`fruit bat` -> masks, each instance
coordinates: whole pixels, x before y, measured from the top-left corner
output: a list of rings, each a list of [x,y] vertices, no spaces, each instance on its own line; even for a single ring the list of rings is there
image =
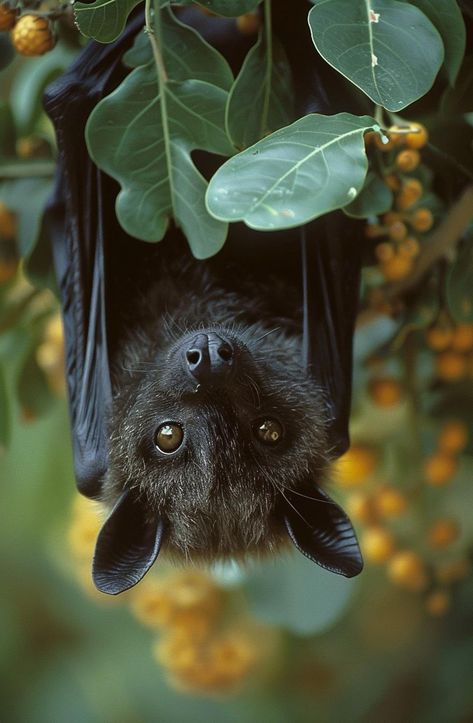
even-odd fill
[[[88,44],[68,71],[46,90],[45,107],[55,126],[58,145],[57,186],[46,210],[65,329],[66,367],[76,477],[80,493],[106,503],[110,513],[99,533],[93,563],[93,578],[98,589],[114,595],[135,585],[154,563],[160,551],[173,559],[195,562],[269,554],[291,543],[304,555],[328,570],[350,577],[361,572],[362,560],[354,531],[346,515],[324,490],[331,462],[347,449],[352,365],[352,338],[359,291],[360,246],[357,227],[339,212],[290,231],[262,233],[234,223],[224,249],[206,261],[194,260],[178,228],[171,225],[163,242],[151,244],[132,239],[120,228],[114,211],[118,185],[96,167],[88,155],[84,139],[85,122],[98,101],[116,87],[127,72],[120,59],[144,24],[141,11],[134,12],[122,36],[110,45]],[[275,13],[274,27],[285,47],[293,70],[299,111],[339,112],[343,98],[338,98],[336,74],[327,66],[323,74],[308,35],[299,43],[299,26],[305,30],[306,2],[289,19]],[[235,20],[207,17],[192,8],[185,17],[238,68],[251,42],[235,30]],[[216,159],[203,157],[202,167],[207,174]]]

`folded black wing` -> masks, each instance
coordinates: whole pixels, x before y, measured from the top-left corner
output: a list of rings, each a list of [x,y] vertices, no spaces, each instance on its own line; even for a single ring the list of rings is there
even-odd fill
[[[116,224],[110,180],[103,176],[89,158],[84,137],[85,124],[94,106],[105,95],[114,76],[120,72],[121,57],[144,22],[139,15],[128,27],[119,42],[109,45],[89,44],[68,71],[47,89],[44,102],[45,108],[55,127],[58,145],[58,165],[55,190],[46,210],[50,229],[56,274],[61,298],[65,335],[66,373],[69,396],[76,477],[80,491],[87,496],[98,496],[100,480],[107,467],[107,453],[105,415],[111,400],[111,389],[107,343],[105,287],[106,271],[105,264],[107,243],[116,231]]]

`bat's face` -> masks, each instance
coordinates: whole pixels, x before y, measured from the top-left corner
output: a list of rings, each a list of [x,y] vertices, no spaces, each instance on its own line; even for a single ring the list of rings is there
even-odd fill
[[[307,556],[329,569],[348,575],[359,573],[361,560],[352,527],[341,509],[317,487],[325,473],[330,455],[327,446],[322,395],[298,364],[298,344],[281,333],[266,334],[265,329],[241,329],[220,327],[195,330],[159,346],[129,374],[116,399],[110,423],[110,465],[103,496],[113,509],[98,538],[94,564],[94,578],[99,589],[116,594],[139,581],[153,563],[162,543],[170,554],[192,560],[241,557],[250,553],[271,551],[290,539]]]
[[[276,333],[264,336],[264,330],[252,330],[251,334],[219,327],[191,332],[160,350],[144,372],[139,375],[117,407],[111,427],[111,478],[115,496],[125,487],[132,487],[142,500],[150,516],[160,515],[164,522],[168,550],[192,557],[198,556],[241,555],[249,551],[272,549],[283,539],[287,539],[280,510],[287,490],[296,490],[309,475],[319,481],[328,462],[321,399],[297,362],[297,350],[293,341]]]

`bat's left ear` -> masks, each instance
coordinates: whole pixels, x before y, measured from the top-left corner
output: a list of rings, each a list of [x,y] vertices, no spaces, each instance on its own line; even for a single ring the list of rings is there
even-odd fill
[[[355,532],[349,519],[342,509],[321,489],[305,486],[300,491],[285,491],[286,502],[284,512],[285,525],[290,538],[299,551],[314,562],[329,571],[349,577],[359,574],[364,566]]]
[[[125,490],[99,532],[94,555],[92,576],[96,587],[102,592],[115,595],[132,587],[140,581],[155,561],[159,552],[163,535],[163,521],[159,518],[151,522],[147,519],[145,506],[139,501],[135,499],[130,490]]]

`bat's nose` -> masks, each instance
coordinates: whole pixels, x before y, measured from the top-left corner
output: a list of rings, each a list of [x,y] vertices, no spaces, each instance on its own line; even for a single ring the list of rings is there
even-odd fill
[[[222,381],[229,375],[233,367],[234,361],[234,351],[232,345],[225,339],[214,332],[208,332],[204,333],[199,333],[191,342],[185,352],[185,362],[188,370],[192,376],[200,383],[213,383],[218,380]]]

